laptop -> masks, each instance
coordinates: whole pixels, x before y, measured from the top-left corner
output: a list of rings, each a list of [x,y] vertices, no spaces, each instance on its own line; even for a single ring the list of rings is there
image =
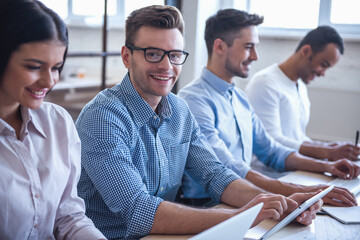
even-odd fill
[[[189,239],[192,240],[217,240],[221,239],[232,240],[238,240],[243,239],[247,231],[251,226],[261,209],[264,203],[259,203],[259,204],[237,215],[218,224],[213,227],[198,234]]]

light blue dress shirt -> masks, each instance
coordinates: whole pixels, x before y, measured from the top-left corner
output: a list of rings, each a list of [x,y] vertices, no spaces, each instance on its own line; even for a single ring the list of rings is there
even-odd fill
[[[158,114],[145,102],[134,88],[127,74],[122,82],[114,87],[101,92],[90,102],[83,109],[76,123],[82,145],[82,172],[78,188],[79,194],[86,202],[86,213],[94,222],[97,227],[109,238],[137,238],[149,234],[157,208],[163,200],[173,201],[181,184],[183,174],[185,170],[204,187],[214,201],[218,202],[225,187],[239,176],[224,166],[218,159],[204,136],[200,134],[200,129],[198,125],[184,101],[173,94],[163,97],[158,107]]]
[[[285,170],[285,160],[290,153],[294,152],[294,150],[283,146],[274,140],[271,136],[267,134],[261,122],[252,109],[246,96],[243,91],[221,79],[204,67],[200,78],[193,81],[182,89],[178,95],[182,98],[186,100],[201,129],[201,131],[206,137],[220,160],[229,168],[233,170],[244,179],[250,169],[251,158],[253,153],[266,165],[280,171]],[[183,182],[184,198],[204,198],[208,196],[200,185],[193,181],[191,177],[185,175]]]

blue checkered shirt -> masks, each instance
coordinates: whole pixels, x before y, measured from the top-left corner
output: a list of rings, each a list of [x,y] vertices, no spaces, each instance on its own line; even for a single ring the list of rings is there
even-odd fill
[[[219,161],[203,135],[200,134],[200,130],[198,125],[184,101],[173,94],[163,97],[159,104],[157,115],[141,97],[134,88],[127,74],[122,82],[114,87],[101,92],[90,102],[83,109],[76,123],[77,129],[82,142],[82,173],[78,186],[79,196],[85,200],[87,216],[91,218],[97,227],[109,238],[137,238],[149,234],[157,208],[163,200],[173,201],[181,184],[183,174],[185,170],[204,187],[214,201],[219,202],[222,192],[228,184],[239,177],[232,171],[223,166]]]

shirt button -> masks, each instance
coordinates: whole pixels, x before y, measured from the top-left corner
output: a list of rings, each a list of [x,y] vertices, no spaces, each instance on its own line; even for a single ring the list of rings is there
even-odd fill
[[[41,196],[37,193],[35,193],[35,198],[39,198]]]
[[[160,191],[163,191],[164,189],[165,188],[161,187]]]
[[[157,116],[155,115],[152,117],[155,119],[157,119]]]
[[[36,229],[40,226],[37,224],[35,224],[34,227]]]

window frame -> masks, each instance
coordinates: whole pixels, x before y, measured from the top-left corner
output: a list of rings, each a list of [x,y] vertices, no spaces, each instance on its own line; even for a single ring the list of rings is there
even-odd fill
[[[331,8],[332,0],[320,0],[317,26],[326,25],[334,27],[341,35],[345,39],[360,40],[360,24],[336,24],[331,22]],[[306,28],[301,28],[303,29],[295,28],[290,28],[268,27],[264,27],[260,25],[258,27],[260,36],[269,37],[277,37],[294,38],[298,38],[302,36],[312,29]],[[246,5],[246,11],[249,12],[250,10],[251,0],[244,0]],[[233,4],[234,2],[237,0],[233,0]]]
[[[103,13],[101,16],[101,21],[95,24],[92,24],[86,23],[86,17],[88,16],[82,16],[74,14],[73,13],[73,8],[72,4],[73,0],[67,0],[68,5],[67,7],[68,11],[68,15],[66,19],[64,19],[64,20],[68,26],[83,27],[88,28],[101,27],[103,24]],[[125,0],[116,0],[117,6],[117,15],[113,16],[108,15],[108,24],[109,28],[122,28],[124,27],[125,17],[125,12],[124,8]]]

